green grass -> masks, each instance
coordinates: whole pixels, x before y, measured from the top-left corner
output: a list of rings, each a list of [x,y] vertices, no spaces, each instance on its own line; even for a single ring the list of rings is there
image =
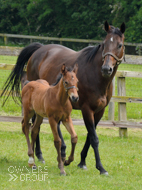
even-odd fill
[[[76,148],[75,155],[75,159],[73,163],[69,166],[64,168],[68,176],[59,176],[60,172],[57,166],[57,154],[53,142],[53,136],[50,129],[49,125],[42,124],[40,138],[41,136],[41,146],[44,158],[45,158],[45,165],[39,163],[36,158],[36,163],[40,170],[41,171],[33,171],[38,173],[40,181],[38,179],[36,180],[35,176],[32,171],[28,166],[28,162],[26,138],[21,131],[21,123],[12,123],[0,122],[0,153],[0,179],[1,189],[6,190],[11,189],[18,190],[22,188],[22,190],[33,189],[64,190],[66,189],[71,190],[75,189],[80,190],[88,190],[92,189],[105,190],[140,190],[142,186],[142,179],[141,181],[142,171],[141,157],[142,153],[142,130],[138,129],[128,129],[129,137],[122,139],[118,137],[118,129],[114,128],[104,128],[98,127],[97,131],[99,138],[100,142],[99,146],[100,156],[104,167],[109,173],[108,177],[99,175],[99,171],[95,168],[94,153],[92,148],[89,149],[88,155],[86,161],[88,169],[87,171],[82,170],[76,167],[80,160],[80,153],[84,144],[86,137],[86,130],[84,126],[75,126],[75,130],[78,135],[78,142]],[[61,126],[64,138],[67,145],[67,157],[70,152],[70,136],[67,132],[63,126]],[[43,179],[41,175],[48,171],[48,178]],[[10,182],[11,176],[8,174],[15,174],[18,178],[14,177],[15,181],[11,180]],[[24,168],[22,172],[15,170],[18,168]],[[29,181],[25,176],[30,177],[31,181]]]
[[[139,97],[141,98],[142,96],[142,84],[141,79],[137,78],[126,78],[126,96]],[[1,107],[2,103],[2,99],[0,99],[0,115],[13,115],[20,116],[21,114],[21,108],[18,104],[17,106],[14,101],[10,98],[9,102],[3,108]],[[142,117],[142,109],[141,104],[135,103],[127,103],[127,116],[128,120],[136,120],[141,121]],[[118,69],[119,70],[137,71],[142,72],[142,66],[140,65],[134,65],[121,63]],[[0,55],[0,62],[2,63],[11,64],[15,64],[17,59],[17,57],[15,56],[4,56]],[[10,71],[8,71],[0,70],[0,89],[1,89],[10,73]],[[82,118],[82,115],[80,111],[73,110],[72,113],[72,117],[75,118]],[[116,102],[115,105],[115,120],[118,120],[118,106]],[[102,119],[105,120],[109,119],[108,118],[108,107],[107,107],[103,117]],[[115,83],[115,95],[117,95],[117,78],[116,76]]]
[[[2,55],[0,55],[0,63],[11,64],[15,64],[17,60],[17,56],[10,56],[6,55],[8,56]]]

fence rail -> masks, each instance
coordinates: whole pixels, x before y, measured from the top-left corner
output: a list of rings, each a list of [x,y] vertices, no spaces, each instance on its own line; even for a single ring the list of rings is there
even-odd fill
[[[4,42],[6,46],[8,42],[8,38],[10,37],[11,38],[20,38],[32,40],[32,39],[43,40],[55,41],[59,41],[62,45],[62,42],[74,42],[89,43],[102,43],[102,40],[85,39],[81,39],[65,38],[52,37],[36,36],[24,35],[10,34],[0,33],[0,36],[4,38]],[[124,45],[133,46],[137,46],[141,47],[142,45],[142,43],[135,43],[125,42]]]

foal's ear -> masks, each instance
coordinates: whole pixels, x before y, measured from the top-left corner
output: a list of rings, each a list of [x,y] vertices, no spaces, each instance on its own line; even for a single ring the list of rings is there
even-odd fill
[[[122,35],[125,31],[125,24],[124,21],[121,25],[120,30],[122,33]]]
[[[105,20],[104,27],[106,32],[109,32],[110,28],[111,30],[109,23],[106,21]]]
[[[64,76],[65,75],[67,71],[64,63],[61,68],[61,72]]]
[[[78,70],[78,65],[77,62],[74,66],[73,71],[76,75]]]

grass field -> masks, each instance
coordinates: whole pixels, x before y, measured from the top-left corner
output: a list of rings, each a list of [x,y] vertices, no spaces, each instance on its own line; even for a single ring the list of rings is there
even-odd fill
[[[126,96],[138,97],[142,98],[142,84],[141,79],[137,78],[126,78]],[[142,121],[142,104],[131,103],[127,103],[127,116],[128,120]],[[11,98],[10,98],[5,107],[1,108],[2,103],[2,99],[0,99],[0,115],[11,115],[20,116],[21,114],[21,106],[15,104]],[[122,63],[119,67],[118,69],[121,70],[133,71],[137,71],[142,72],[142,65],[136,65],[126,64]],[[0,63],[13,64],[17,63],[16,62],[17,57],[15,56],[4,56],[0,55]],[[0,70],[0,91],[5,81],[10,73],[10,71]],[[75,118],[82,118],[81,112],[73,110],[72,113],[72,117]],[[115,105],[115,120],[118,120],[118,106],[116,102]],[[108,106],[102,119],[105,120],[109,119],[108,118]],[[117,95],[117,77],[115,80],[115,95]]]
[[[100,142],[99,147],[101,159],[104,167],[109,172],[109,176],[100,176],[99,171],[95,168],[94,153],[92,148],[90,148],[88,154],[86,162],[87,164],[88,170],[80,170],[77,166],[80,160],[80,153],[84,144],[86,136],[86,130],[84,126],[75,126],[75,129],[78,135],[78,141],[75,153],[75,159],[73,163],[65,169],[67,176],[60,176],[60,172],[57,166],[57,160],[56,162],[57,154],[53,142],[53,137],[49,125],[42,124],[40,138],[41,136],[41,147],[46,164],[44,165],[35,160],[39,170],[33,171],[29,168],[27,162],[28,162],[26,138],[21,131],[21,123],[4,123],[0,122],[0,161],[0,189],[5,190],[13,189],[16,190],[22,189],[23,190],[39,189],[56,190],[76,190],[88,190],[92,189],[103,190],[138,190],[142,189],[142,166],[141,162],[142,152],[142,130],[138,129],[128,129],[129,137],[121,139],[118,136],[118,129],[98,127],[97,131]],[[63,126],[61,127],[67,146],[67,157],[70,152],[70,137]]]
[[[57,166],[57,154],[54,147],[53,138],[49,125],[43,124],[41,128],[41,146],[45,162],[45,166],[36,160],[36,162],[38,169],[33,171],[28,167],[28,162],[26,138],[21,131],[21,124],[19,123],[0,122],[0,172],[0,189],[5,190],[13,189],[16,190],[22,189],[23,190],[41,189],[54,190],[90,190],[94,189],[101,190],[138,190],[142,189],[142,166],[141,162],[142,152],[142,129],[128,129],[128,138],[119,138],[118,128],[106,128],[98,127],[97,132],[100,141],[99,148],[101,158],[103,166],[109,173],[108,177],[99,175],[99,171],[95,167],[95,161],[93,149],[90,147],[86,161],[88,170],[82,170],[77,167],[77,165],[80,161],[80,153],[83,147],[86,137],[87,132],[84,126],[74,126],[78,136],[78,141],[75,153],[75,159],[73,163],[65,169],[67,176],[59,176],[60,172]],[[127,96],[142,97],[141,88],[142,90],[142,84],[141,80],[133,78],[134,79],[126,79],[126,90]],[[0,115],[12,115],[21,116],[21,106],[16,105],[10,98],[9,102],[2,109],[2,100],[0,100]],[[141,104],[133,104],[129,103],[127,106],[127,115],[128,119],[142,120],[142,108]],[[123,70],[142,71],[141,66],[121,64],[118,70]],[[64,138],[67,145],[67,158],[70,152],[70,136],[62,125],[61,127]],[[4,56],[0,56],[0,62],[14,64],[16,61],[16,57]],[[4,71],[0,70],[0,91],[10,71]],[[80,111],[72,110],[72,118],[82,118]],[[117,119],[117,102],[115,105],[115,119]],[[107,108],[103,119],[107,119]],[[116,85],[116,93],[117,95],[117,82]]]

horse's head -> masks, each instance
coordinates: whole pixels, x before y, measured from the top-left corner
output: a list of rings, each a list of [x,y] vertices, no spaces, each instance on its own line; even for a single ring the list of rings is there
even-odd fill
[[[74,70],[68,70],[65,66],[65,64],[63,64],[61,68],[61,72],[63,76],[63,84],[66,91],[72,102],[77,102],[79,100],[78,89],[77,84],[78,86],[78,80],[76,76],[78,70],[78,66],[76,63],[75,65],[73,69]]]
[[[107,35],[103,43],[103,48],[102,57],[103,61],[102,70],[102,75],[105,77],[110,77],[113,72],[114,67],[118,66],[120,64],[124,57],[124,53],[125,49],[124,44],[124,39],[125,25],[123,22],[122,24],[120,28],[120,29],[114,27],[109,25],[107,21],[105,23],[105,29],[107,33]]]

